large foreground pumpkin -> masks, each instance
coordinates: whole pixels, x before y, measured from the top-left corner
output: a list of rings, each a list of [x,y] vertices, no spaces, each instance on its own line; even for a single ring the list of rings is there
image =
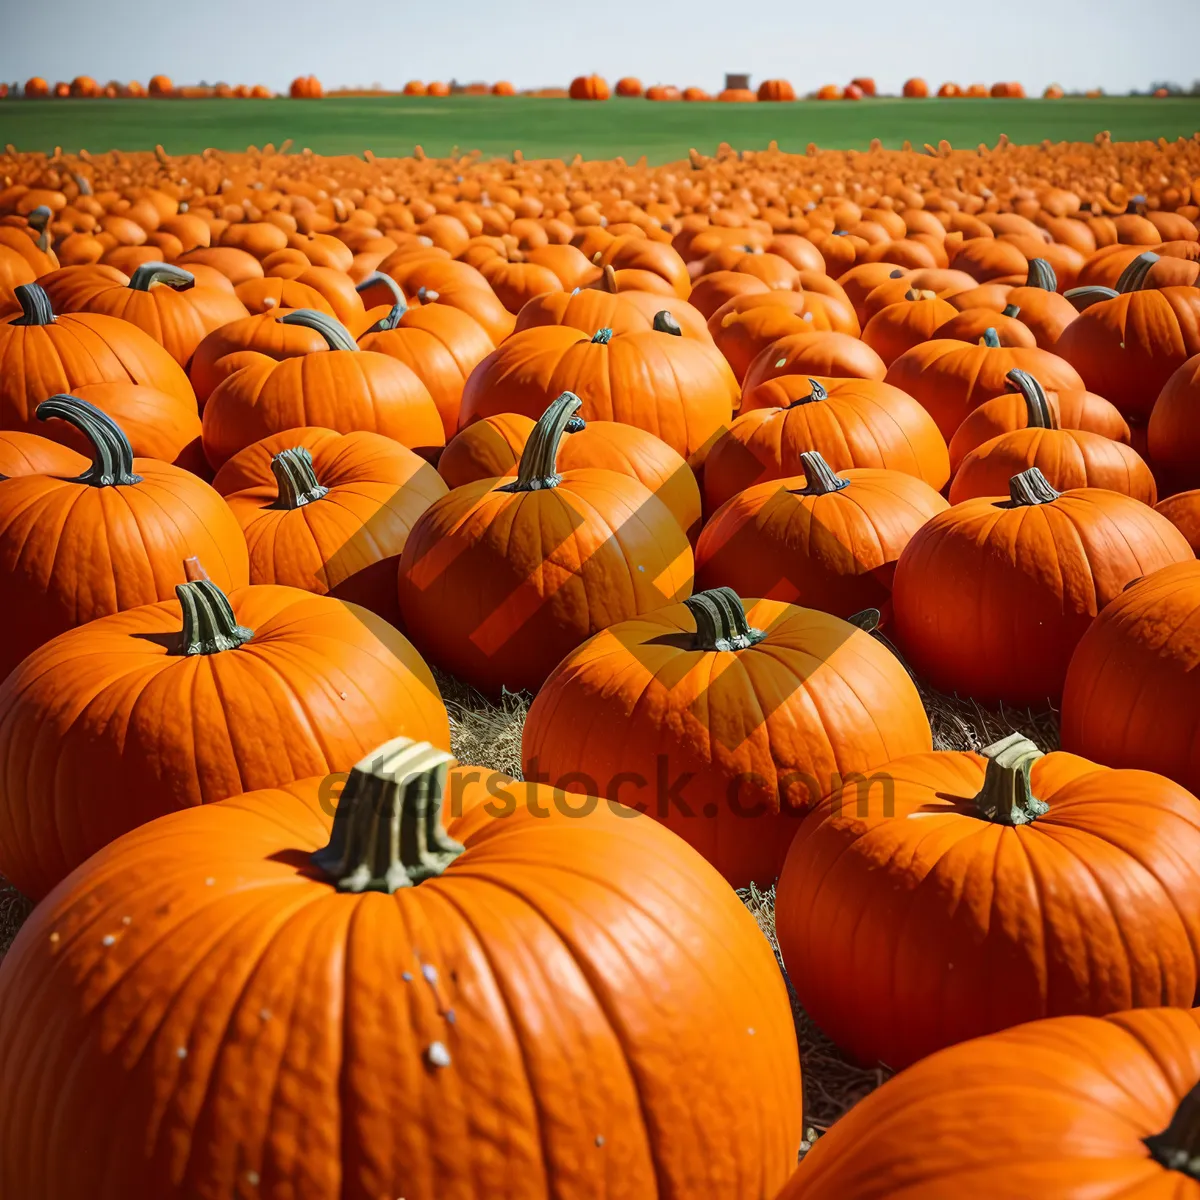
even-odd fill
[[[685,533],[667,506],[636,479],[605,470],[581,469],[560,473],[556,466],[558,442],[578,421],[579,398],[567,392],[551,404],[528,439],[514,480],[485,479],[453,490],[421,515],[406,542],[400,565],[399,599],[406,626],[428,657],[462,679],[488,691],[536,689],[564,656],[600,629],[686,596],[692,588],[693,558]]]
[[[1166,519],[1141,502],[1114,492],[1086,487],[1059,494],[1034,467],[1010,480],[1010,496],[967,500],[934,517],[914,535],[899,558],[893,585],[894,630],[903,652],[921,676],[941,690],[988,702],[1041,706],[1060,697],[1070,655],[1098,612],[1135,579],[1163,567],[1195,558],[1185,538]]]
[[[524,777],[592,790],[654,816],[699,850],[736,887],[770,883],[778,873],[802,812],[849,774],[873,770],[895,752],[916,753],[930,748],[930,728],[913,683],[893,654],[862,630],[838,618],[773,600],[742,600],[723,587],[624,622],[598,634],[562,661],[535,697],[523,732],[522,753]]]
[[[960,1200],[969,1194],[999,1200],[1196,1200],[1200,1192],[1194,1164],[1200,1128],[1196,1113],[1200,1097],[1200,1010],[1166,1008],[1139,1010],[1107,1017],[1064,1017],[1038,1021],[947,1049],[912,1067],[858,1104],[826,1134],[806,1157],[778,1200]]]
[[[857,1061],[899,1069],[946,1045],[1043,1016],[1100,1015],[1128,1008],[1192,1004],[1200,972],[1200,801],[1163,776],[1133,771],[1114,772],[1068,753],[1042,754],[1031,741],[1015,733],[978,754],[949,752],[916,755],[877,767],[871,779],[834,790],[799,826],[780,880],[775,920],[784,962],[805,1012]]]
[[[1111,602],[1080,641],[1071,660],[1063,695],[1062,734],[1064,747],[1110,765],[1156,770],[1200,794],[1200,563],[1189,561],[1149,574]]]
[[[448,754],[400,739],[376,749],[345,779],[319,777],[164,818],[107,848],[40,907],[0,969],[0,1082],[14,1109],[0,1137],[0,1192],[27,1200],[97,1200],[136,1195],[163,1200],[251,1196],[267,1200],[437,1200],[483,1196],[530,1200],[667,1196],[751,1200],[773,1197],[794,1166],[801,1135],[801,1080],[791,1007],[771,950],[750,916],[713,870],[669,832],[614,805],[447,763]],[[39,1120],[38,1095],[54,1079],[55,1120]]]
[[[449,747],[448,720],[436,686],[420,656],[398,632],[366,610],[283,586],[237,588],[227,597],[209,580],[181,583],[175,600],[130,609],[61,635],[30,655],[0,686],[0,767],[6,784],[0,796],[0,871],[29,897],[40,898],[83,860],[124,832],[164,813],[226,798],[253,787],[277,786],[308,775],[348,770],[368,749],[399,730]]]

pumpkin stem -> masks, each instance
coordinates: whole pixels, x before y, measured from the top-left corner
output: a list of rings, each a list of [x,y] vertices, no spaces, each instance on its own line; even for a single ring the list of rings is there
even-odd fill
[[[89,196],[93,194],[91,184],[87,177],[77,173],[73,173],[72,177],[78,187],[80,195]]]
[[[1003,309],[1001,315],[1014,319],[1018,317],[1021,310],[1019,306],[1014,304],[1008,304]]]
[[[1083,311],[1094,304],[1116,298],[1120,294],[1114,289],[1098,285],[1091,285],[1068,289],[1063,295],[1079,313]]]
[[[570,391],[563,391],[548,407],[531,432],[521,455],[516,480],[497,489],[512,492],[536,491],[557,487],[562,480],[557,471],[557,453],[563,434],[581,431],[585,426],[583,419],[575,415],[582,403],[579,397]]]
[[[180,642],[180,653],[185,656],[209,655],[238,648],[253,637],[253,631],[238,624],[229,600],[215,583],[208,579],[196,579],[176,586],[175,593],[182,607],[183,625]]]
[[[1156,253],[1149,251],[1140,254],[1128,264],[1117,280],[1116,291],[1121,294],[1143,289],[1147,286],[1149,271],[1160,259]]]
[[[1057,291],[1058,283],[1056,273],[1051,265],[1047,260],[1040,258],[1029,259],[1026,286],[1049,291]]]
[[[1028,372],[1015,367],[1006,376],[1006,380],[1013,389],[1022,394],[1026,403],[1028,428],[1056,429],[1060,427],[1056,411],[1050,404],[1047,394],[1039,382]]]
[[[846,618],[847,622],[867,633],[874,633],[880,626],[882,615],[880,610],[875,608],[867,608]]]
[[[733,588],[721,587],[698,593],[683,602],[696,620],[696,634],[693,648],[706,651],[736,651],[746,649],[763,640],[768,634],[749,625],[742,602]]]
[[[394,330],[399,327],[400,322],[407,311],[407,306],[403,300],[392,306],[388,313],[370,326],[365,332],[372,333]]]
[[[819,381],[809,376],[810,392],[807,396],[799,398],[788,405],[789,409],[799,406],[824,401],[829,397],[827,391]]]
[[[148,291],[154,284],[163,284],[177,291],[188,290],[195,286],[195,277],[190,272],[164,262],[148,262],[138,266],[131,275],[128,287],[133,290]]]
[[[359,294],[376,285],[382,286],[389,291],[393,299],[393,305],[404,306],[406,302],[403,292],[398,283],[391,277],[385,273],[377,271],[371,273],[360,283],[356,286],[356,290]]]
[[[44,205],[39,205],[26,215],[27,225],[38,233],[36,243],[40,251],[47,254],[51,244],[48,225],[53,214],[51,209]]]
[[[613,330],[610,328],[601,328],[595,333],[591,339],[591,344],[601,344],[605,345],[609,344],[613,335]]]
[[[995,328],[990,327],[985,330],[978,344],[991,348],[1001,348],[1001,343]]]
[[[358,349],[356,342],[348,330],[332,316],[315,310],[299,309],[277,318],[280,323],[296,325],[315,330],[325,339],[330,350],[344,350],[353,351]]]
[[[1050,503],[1059,498],[1060,493],[1053,488],[1038,467],[1031,467],[1010,479],[1009,489],[1010,493],[1009,507],[1024,507]]]
[[[80,431],[91,444],[92,465],[81,475],[71,481],[96,487],[129,486],[142,482],[142,477],[133,472],[133,450],[123,431],[109,415],[86,400],[67,394],[58,394],[42,402],[34,412],[38,420],[62,419]]]
[[[421,304],[438,302],[440,294],[436,291],[423,286],[418,289],[417,298]]]
[[[682,336],[682,329],[674,315],[666,310],[662,310],[655,314],[653,321],[653,330],[677,336]]]
[[[905,275],[905,270],[898,268],[896,268],[889,273],[889,279],[902,279]]]
[[[49,296],[38,283],[17,285],[13,290],[22,310],[22,316],[11,322],[15,325],[32,326],[43,326],[54,323],[56,319]]]
[[[320,483],[316,476],[310,451],[304,446],[281,450],[271,461],[271,469],[278,486],[278,499],[276,507],[293,510],[319,500],[328,494],[329,489]]]
[[[838,476],[818,451],[808,451],[801,454],[800,458],[806,481],[806,487],[798,494],[820,496],[843,490],[851,485],[849,480]]]
[[[618,291],[618,287],[615,270],[611,264],[605,264],[602,270],[601,282],[603,286],[601,289],[615,295]]]
[[[359,762],[351,771],[340,795],[328,845],[311,855],[311,863],[343,892],[379,891],[390,894],[440,875],[465,848],[446,834],[441,825],[441,812],[451,755],[426,743],[402,737],[389,741]]]
[[[1196,1084],[1181,1100],[1166,1129],[1160,1133],[1145,1138],[1144,1142],[1153,1158],[1166,1169],[1176,1171],[1193,1179],[1200,1180],[1200,1083]]]
[[[910,286],[904,295],[904,299],[911,302],[921,299],[921,292],[917,289]]]
[[[1033,742],[1019,733],[1014,733],[980,751],[987,761],[983,786],[974,799],[978,814],[992,823],[1013,826],[1027,824],[1049,811],[1049,805],[1033,796],[1030,774],[1033,763],[1044,755]]]

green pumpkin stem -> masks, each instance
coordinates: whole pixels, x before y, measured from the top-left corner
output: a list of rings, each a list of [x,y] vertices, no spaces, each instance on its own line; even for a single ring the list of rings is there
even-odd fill
[[[1014,319],[1018,317],[1021,311],[1019,306],[1014,304],[1008,304],[1003,309],[1001,314],[1011,319]]]
[[[407,305],[402,301],[392,306],[388,313],[370,326],[365,332],[370,333],[389,331],[398,328],[401,320],[407,311]]]
[[[448,836],[440,824],[449,766],[455,761],[451,755],[429,744],[400,737],[380,747],[352,768],[339,797],[328,845],[311,855],[311,863],[342,892],[378,891],[390,894],[440,875],[465,848]]]
[[[562,436],[566,433],[580,432],[585,426],[583,419],[575,415],[583,402],[573,392],[565,391],[552,401],[531,432],[521,455],[516,480],[509,484],[501,486],[498,490],[513,492],[537,491],[557,487],[561,481],[557,468],[557,455]]]
[[[810,377],[807,381],[810,385],[810,393],[806,396],[797,399],[787,406],[789,409],[808,404],[820,402],[828,399],[828,392],[818,380]]]
[[[128,287],[133,290],[149,291],[152,286],[158,284],[165,285],[176,291],[188,290],[195,286],[195,278],[193,274],[181,268],[162,262],[148,262],[138,266],[131,275]]]
[[[1017,392],[1021,393],[1026,403],[1027,417],[1027,427],[1057,430],[1060,426],[1057,414],[1041,384],[1028,372],[1015,367],[1006,376],[1006,382]]]
[[[44,326],[55,322],[56,318],[49,295],[45,291],[38,283],[16,285],[13,291],[22,311],[22,316],[12,321],[13,325],[30,326]]]
[[[849,480],[838,476],[818,451],[808,451],[801,454],[800,458],[806,481],[806,486],[800,494],[819,496],[843,490],[851,485]]]
[[[674,315],[667,310],[662,310],[655,314],[653,321],[653,329],[658,332],[666,333],[676,336],[682,336],[682,329]]]
[[[391,294],[393,305],[406,306],[406,300],[403,292],[398,283],[386,273],[375,271],[370,274],[360,283],[356,287],[356,291],[360,294],[376,285],[384,287]]]
[[[1052,487],[1038,467],[1031,467],[1010,479],[1009,484],[1010,498],[1009,507],[1029,507],[1052,502],[1059,498],[1060,493]]]
[[[867,633],[873,633],[879,628],[882,618],[881,610],[874,608],[867,608],[846,618],[847,622]]]
[[[299,326],[317,331],[325,340],[330,350],[356,351],[358,347],[352,335],[336,318],[315,310],[299,309],[277,318],[280,323]]]
[[[1057,291],[1058,283],[1056,273],[1051,265],[1047,260],[1040,258],[1029,259],[1027,279],[1025,286],[1050,291]]]
[[[983,785],[974,800],[979,815],[993,824],[1016,826],[1027,824],[1049,811],[1049,805],[1033,796],[1030,773],[1033,763],[1044,755],[1034,743],[1019,733],[1013,734],[983,749],[981,753],[987,760]]]
[[[1151,251],[1147,251],[1140,254],[1129,263],[1118,278],[1116,285],[1117,294],[1123,294],[1143,289],[1147,286],[1149,273],[1152,268],[1159,260],[1159,255]]]
[[[90,443],[92,464],[85,472],[71,481],[95,487],[129,486],[142,482],[142,477],[133,472],[133,450],[123,431],[109,415],[87,401],[68,394],[58,394],[42,402],[34,412],[38,420],[61,419],[78,429]]]
[[[591,339],[591,344],[600,344],[605,345],[609,344],[613,335],[613,330],[610,328],[601,328],[595,333]]]
[[[1119,294],[1116,290],[1099,285],[1091,285],[1068,289],[1063,296],[1070,302],[1077,312],[1081,312],[1093,305],[1104,301],[1117,298]]]
[[[989,348],[1000,348],[1001,344],[997,332],[994,328],[988,327],[980,339],[979,344]]]
[[[238,624],[229,600],[215,583],[207,579],[197,579],[176,586],[175,593],[182,607],[183,623],[179,652],[184,656],[209,655],[235,649],[253,638],[253,631]]]
[[[36,244],[43,253],[49,252],[51,245],[50,233],[48,226],[53,214],[51,209],[45,205],[39,205],[28,213],[26,218],[29,227],[37,232]]]
[[[727,587],[721,587],[696,594],[684,602],[696,621],[696,633],[693,648],[707,652],[743,650],[755,645],[767,636],[765,632],[750,626],[745,614],[743,603],[734,590]]]
[[[89,196],[93,194],[92,187],[90,182],[87,177],[79,173],[73,173],[72,177],[78,187],[80,195]]]
[[[1181,1100],[1166,1129],[1159,1133],[1145,1138],[1144,1142],[1154,1160],[1167,1169],[1178,1172],[1194,1180],[1200,1180],[1200,1083],[1197,1083]]]
[[[281,450],[271,461],[271,469],[278,485],[278,496],[277,507],[293,510],[317,501],[327,495],[329,489],[320,483],[316,476],[310,451],[305,446]]]

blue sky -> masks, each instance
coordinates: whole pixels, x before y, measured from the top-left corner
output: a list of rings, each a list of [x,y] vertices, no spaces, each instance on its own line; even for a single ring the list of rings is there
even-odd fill
[[[141,0],[106,0],[101,4],[62,0],[53,5],[4,3],[0,79],[16,81],[38,73],[52,82],[84,73],[106,80],[146,79],[160,70],[180,82],[259,83],[282,89],[296,73],[315,73],[329,86],[379,83],[394,88],[408,79],[512,80],[518,87],[561,84],[577,73],[596,70],[612,78],[628,73],[652,82],[718,87],[726,71],[749,71],[755,80],[782,75],[803,91],[860,74],[874,75],[882,90],[896,90],[908,75],[923,75],[935,86],[947,78],[962,84],[1017,79],[1032,92],[1054,81],[1070,89],[1140,90],[1160,78],[1189,85],[1200,73],[1200,0],[1008,0],[993,4],[882,0],[811,4],[782,0],[738,4],[725,0],[612,0],[584,5],[554,0],[524,0],[508,7],[476,0],[416,4],[403,0],[366,5],[295,0],[286,4],[217,0],[196,4]]]

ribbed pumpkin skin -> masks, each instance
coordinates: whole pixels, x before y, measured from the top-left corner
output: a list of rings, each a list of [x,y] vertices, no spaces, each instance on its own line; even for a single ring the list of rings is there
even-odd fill
[[[888,366],[907,350],[936,336],[935,331],[958,315],[956,310],[946,301],[935,296],[925,299],[903,300],[885,307],[870,318],[862,332],[862,340],[875,351]]]
[[[391,439],[361,431],[342,435],[326,429],[308,427],[286,431],[255,444],[228,461],[214,479],[214,487],[223,493],[247,540],[251,583],[276,583],[360,604],[395,624],[399,618],[395,585],[399,556],[415,520],[448,490],[436,470],[421,457]],[[271,468],[271,460],[282,451],[300,447],[310,451],[316,480],[329,491],[319,499],[293,510],[279,505],[279,487]]]
[[[128,486],[96,487],[49,475],[31,475],[0,481],[0,608],[7,630],[0,642],[0,678],[8,674],[22,658],[57,635],[101,617],[174,597],[175,585],[185,582],[184,559],[197,556],[221,590],[243,586],[249,581],[246,544],[236,520],[220,495],[187,470],[153,460],[133,459],[133,468],[142,481]]]
[[[1152,506],[1158,501],[1154,475],[1134,449],[1095,433],[1074,429],[1027,428],[1004,433],[971,451],[963,460],[951,484],[949,497],[952,504],[976,497],[1004,495],[1011,477],[1030,467],[1038,467],[1052,487],[1061,491],[1083,488],[1102,488],[1126,495]]]
[[[515,466],[534,427],[534,419],[518,413],[502,413],[481,419],[469,425],[450,438],[438,461],[438,472],[450,488],[456,488],[484,479],[504,476]],[[569,444],[572,438],[565,441],[562,450]]]
[[[564,326],[543,326],[516,334],[479,364],[465,385],[459,419],[460,429],[477,419],[506,412],[521,413],[536,420],[562,391],[573,391],[584,402],[579,414],[586,420],[620,420],[654,434],[690,461],[701,461],[711,439],[730,419],[740,393],[731,370],[716,349],[692,339],[654,331],[614,336],[609,344],[592,342],[586,333]]]
[[[1079,643],[1070,664],[1063,695],[1062,736],[1064,747],[1112,765],[1156,770],[1200,793],[1200,641],[1196,635],[1200,604],[1200,564],[1193,560],[1166,568],[1136,583],[1107,606]]]
[[[748,392],[763,382],[785,375],[864,379],[883,381],[887,372],[887,366],[875,351],[863,341],[844,333],[827,332],[808,334],[789,334],[768,345],[752,360],[743,380],[743,391]]]
[[[283,430],[308,425],[327,427],[343,433],[363,430],[387,436],[415,450],[428,450],[445,445],[443,423],[427,388],[407,366],[387,356],[368,351],[325,350],[278,362],[264,355],[245,356],[244,365],[217,385],[203,411],[202,434],[205,454],[214,469],[254,442]]]
[[[484,691],[536,689],[564,656],[600,629],[690,595],[694,564],[687,538],[667,506],[635,480],[607,471],[588,469],[562,472],[558,487],[516,493],[501,490],[509,481],[490,479],[460,487],[432,505],[414,525],[400,561],[399,596],[405,626],[432,661]]]
[[[1200,436],[1197,432],[1197,416],[1200,412],[1200,352],[1173,372],[1158,394],[1147,427],[1147,447],[1149,456],[1165,492],[1195,488],[1200,486]]]
[[[1156,504],[1156,511],[1167,518],[1185,537],[1196,553],[1200,556],[1200,488],[1184,492],[1180,492]]]
[[[153,387],[189,402],[195,397],[183,368],[148,335],[116,317],[81,313],[60,315],[53,324],[24,326],[10,324],[14,317],[0,318],[0,428],[38,432],[42,424],[32,415],[37,406],[52,395],[70,393],[83,384],[129,381]]]
[[[870,636],[835,617],[769,600],[743,601],[749,623],[769,636],[747,650],[710,652],[692,648],[696,619],[679,603],[603,631],[562,661],[534,698],[521,740],[524,775],[560,786],[580,786],[578,771],[609,797],[646,811],[696,848],[736,888],[755,881],[766,886],[776,877],[798,823],[795,812],[813,804],[835,777],[870,770],[897,753],[916,753],[930,748],[930,729],[914,685],[893,655]]]
[[[951,339],[935,339],[913,348],[894,361],[888,369],[885,381],[912,395],[933,417],[946,440],[952,438],[957,428],[973,409],[1008,390],[1006,377],[1015,367],[1030,372],[1048,392],[1071,388],[1084,390],[1084,382],[1072,366],[1057,355],[1043,350],[973,345]]]
[[[28,475],[78,476],[88,469],[91,460],[71,449],[38,434],[16,431],[0,431],[0,479]]]
[[[941,752],[910,756],[876,768],[881,782],[866,795],[855,782],[820,802],[796,833],[779,883],[776,917],[781,953],[802,1005],[822,1029],[857,1060],[900,1069],[944,1046],[1039,1017],[1107,1013],[1132,1007],[1192,1004],[1198,977],[1196,947],[1200,946],[1200,803],[1180,786],[1148,772],[1115,772],[1062,752],[1042,756],[1032,766],[1032,793],[1050,808],[1026,826],[998,826],[979,815],[974,798],[983,786],[985,758],[971,753]]]
[[[677,320],[684,335],[710,345],[712,340],[703,315],[689,303],[676,297],[647,292],[627,291],[612,293],[596,289],[585,288],[576,293],[550,292],[528,301],[517,314],[514,332],[546,325],[563,325],[591,335],[599,328],[610,328],[617,334],[651,331],[656,313],[668,310]]]
[[[1048,504],[1015,508],[992,497],[969,500],[933,518],[909,543],[898,562],[893,584],[893,630],[912,667],[935,687],[985,702],[998,701],[1021,706],[1041,706],[1060,697],[1071,653],[1098,612],[1132,580],[1169,565],[1195,558],[1184,537],[1166,520],[1137,500],[1099,489],[1077,489]]]
[[[234,590],[228,595],[239,623],[255,631],[255,638],[234,650],[188,657],[172,653],[182,621],[178,600],[143,606],[62,634],[29,656],[0,686],[0,871],[29,897],[40,898],[89,855],[128,830],[165,813],[319,773],[347,770],[373,748],[398,733],[449,748],[448,721],[435,682],[418,654],[398,632],[365,610],[289,588],[261,586]]]
[[[744,596],[759,596],[812,608],[846,618],[867,608],[890,609],[890,588],[897,558],[914,533],[926,522],[949,505],[932,487],[900,471],[857,469],[837,472],[850,486],[825,495],[803,495],[808,482],[804,475],[769,481],[744,490],[721,506],[705,524],[696,548],[696,589],[701,590],[727,586]]]
[[[940,490],[950,477],[945,442],[929,415],[908,395],[885,384],[868,380],[821,378],[815,381],[827,391],[827,399],[799,404],[813,393],[809,377],[786,375],[764,382],[745,394],[740,414],[707,454],[704,472],[705,501],[710,512],[744,489],[761,482],[795,475],[801,470],[800,453],[818,450],[833,469],[874,468],[903,471]]]
[[[790,1004],[770,947],[736,897],[700,858],[649,820],[617,816],[603,801],[582,821],[560,812],[550,789],[509,782],[513,815],[489,817],[485,769],[452,769],[447,791],[465,813],[448,830],[468,848],[440,877],[394,893],[340,894],[309,867],[309,854],[329,841],[329,805],[316,778],[165,818],[104,850],[39,908],[0,969],[0,1080],[15,1107],[0,1137],[0,1192],[24,1200],[184,1200],[252,1194],[267,1200],[445,1200],[452,1196],[537,1200],[671,1196],[755,1200],[774,1196],[793,1168],[802,1134],[801,1076]],[[46,1076],[56,1079],[56,1121],[37,1120]],[[431,1068],[424,1055],[436,1039],[450,1051],[449,1068]]]
[[[1109,1017],[1064,1017],[1035,1022],[943,1051],[917,1064],[858,1104],[815,1144],[777,1200],[959,1200],[972,1193],[993,1200],[1130,1200],[1198,1200],[1200,1184],[1155,1162],[1143,1139],[1166,1129],[1181,1102],[1200,1077],[1200,1012],[1183,1008],[1142,1009]]]
[[[85,384],[74,391],[74,395],[93,404],[112,417],[128,438],[136,456],[168,462],[203,476],[208,470],[201,443],[201,425],[194,397],[184,400],[155,388],[127,382]],[[40,423],[44,436],[53,438],[81,450],[87,449],[87,441],[74,428],[63,422]]]
[[[326,340],[316,329],[282,323],[279,319],[287,310],[277,308],[238,320],[210,333],[197,348],[189,367],[189,375],[202,410],[214,389],[231,370],[220,361],[239,352],[253,351],[277,360],[325,351],[328,347]]]

